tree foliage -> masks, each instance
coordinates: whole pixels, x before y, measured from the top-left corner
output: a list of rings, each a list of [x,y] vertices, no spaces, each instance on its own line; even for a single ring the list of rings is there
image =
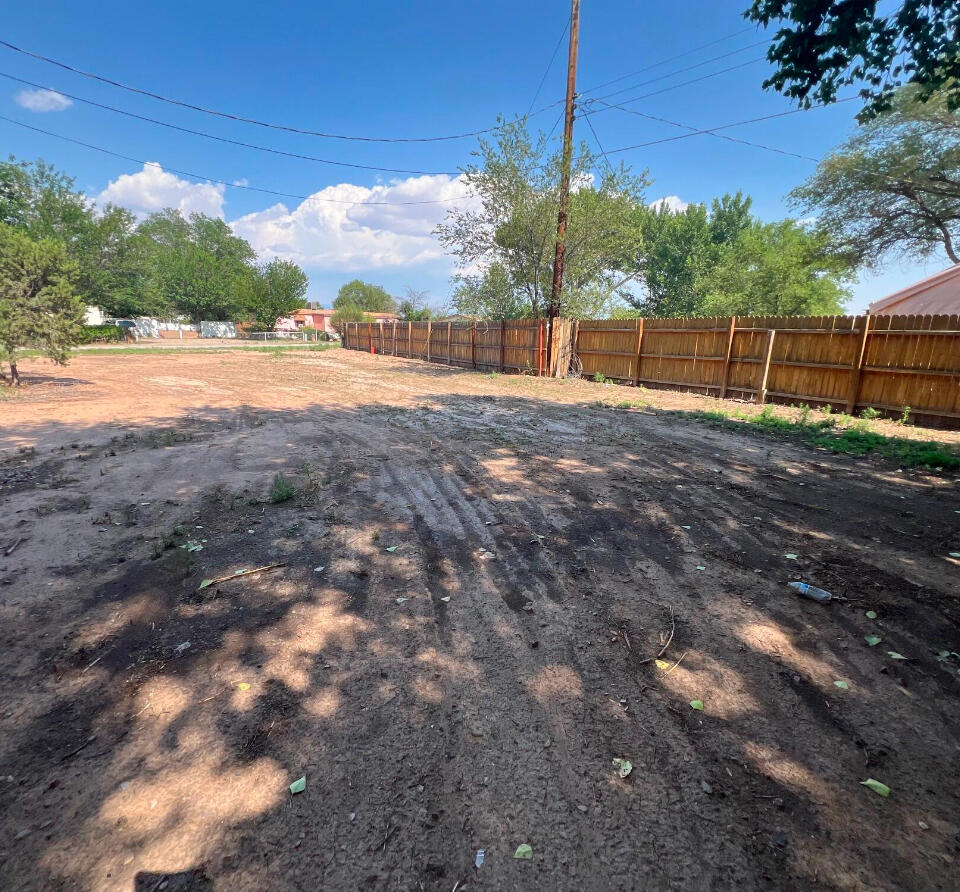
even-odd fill
[[[333,301],[333,308],[338,309],[346,305],[353,305],[367,312],[392,313],[397,312],[397,304],[393,297],[381,286],[367,283],[357,279],[343,285],[339,290],[337,298]]]
[[[949,96],[939,92],[926,103],[916,102],[917,87],[906,87],[895,95],[889,110],[860,126],[855,134],[821,162],[812,177],[790,195],[803,214],[817,213],[820,225],[841,235],[846,246],[858,262],[874,268],[889,255],[920,260],[943,250],[954,264],[959,262],[957,241],[960,236],[960,112],[950,110]]]
[[[464,182],[478,198],[478,208],[452,210],[435,231],[444,247],[456,257],[461,269],[480,269],[479,273],[462,275],[455,280],[453,303],[458,312],[495,318],[518,315],[540,317],[547,313],[552,280],[561,169],[559,153],[551,150],[547,137],[542,133],[533,139],[522,122],[502,123],[494,140],[481,140],[477,163],[466,167]],[[648,182],[645,174],[632,175],[627,168],[606,169],[597,182],[593,173],[597,160],[584,144],[574,155],[566,249],[564,284],[560,309],[561,315],[579,317],[600,314],[617,293],[618,265],[631,248],[636,234],[628,221]]]
[[[65,363],[72,346],[80,341],[85,308],[84,303],[74,290],[76,267],[69,257],[62,243],[52,238],[32,239],[23,232],[5,223],[0,223],[0,361],[10,365],[12,383],[19,383],[18,358],[25,349],[38,350],[56,363]]]
[[[744,16],[766,27],[772,23],[779,25],[767,58],[779,67],[764,84],[805,105],[834,102],[840,86],[861,84],[860,94],[868,103],[861,118],[865,119],[887,108],[897,87],[910,83],[919,87],[914,98],[924,101],[936,90],[945,89],[947,105],[952,109],[960,107],[960,2],[956,0],[901,0],[886,14],[880,13],[878,0],[754,0]]]
[[[372,317],[368,316],[365,312],[363,308],[354,303],[346,302],[341,302],[339,306],[335,306],[335,310],[331,317],[330,323],[342,337],[348,323],[363,322],[371,321]]]
[[[258,267],[251,286],[251,295],[248,308],[257,327],[263,330],[272,330],[279,318],[288,316],[303,306],[303,302],[308,286],[308,278],[299,266],[287,260],[275,259]]]
[[[709,211],[705,205],[691,205],[679,212],[665,206],[636,209],[642,245],[634,260],[642,293],[630,296],[627,302],[642,315],[664,317],[745,314],[825,314],[841,312],[849,293],[845,286],[854,269],[849,254],[838,248],[822,228],[807,227],[789,219],[765,224],[750,213],[751,200],[739,193],[713,200]]]
[[[222,220],[197,213],[185,219],[178,210],[168,209],[139,222],[128,210],[110,205],[98,208],[76,189],[73,179],[42,161],[29,162],[13,159],[0,163],[0,221],[36,240],[48,239],[58,241],[76,265],[75,286],[85,303],[98,305],[111,316],[187,316],[195,320],[263,320],[271,311],[268,300],[288,311],[304,294],[306,277],[296,265],[280,259],[257,267],[253,249]]]
[[[405,298],[399,303],[398,313],[402,321],[425,321],[433,317],[433,312],[426,304],[428,292],[407,287]]]

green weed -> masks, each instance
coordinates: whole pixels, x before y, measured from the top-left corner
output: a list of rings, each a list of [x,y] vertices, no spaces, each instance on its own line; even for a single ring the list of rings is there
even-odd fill
[[[282,472],[278,472],[273,479],[271,487],[268,496],[270,502],[275,504],[287,501],[294,497],[296,493],[296,488]]]

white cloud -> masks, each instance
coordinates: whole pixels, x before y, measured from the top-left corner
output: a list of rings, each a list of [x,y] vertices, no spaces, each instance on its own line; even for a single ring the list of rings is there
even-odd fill
[[[347,183],[323,188],[291,210],[282,203],[241,217],[231,223],[236,233],[247,239],[262,258],[282,257],[307,266],[339,271],[367,268],[404,267],[440,259],[445,253],[431,232],[453,206],[462,207],[472,201],[398,205],[399,202],[433,202],[465,195],[466,189],[460,177],[437,175],[413,177],[367,188]],[[331,203],[329,199],[357,203],[353,204]]]
[[[225,186],[221,184],[191,182],[164,171],[159,164],[148,161],[137,174],[124,174],[109,183],[97,197],[98,204],[112,203],[126,207],[140,216],[168,208],[175,208],[185,215],[198,211],[210,216],[223,217],[224,194]]]
[[[244,177],[233,181],[231,185],[238,187],[245,187],[249,185],[248,179]]]
[[[675,195],[661,197],[648,205],[651,209],[658,210],[665,207],[674,213],[682,213],[691,205]]]
[[[36,89],[32,90],[21,90],[14,98],[16,103],[25,109],[35,112],[56,112],[65,110],[73,104],[72,100],[55,91],[46,89]]]

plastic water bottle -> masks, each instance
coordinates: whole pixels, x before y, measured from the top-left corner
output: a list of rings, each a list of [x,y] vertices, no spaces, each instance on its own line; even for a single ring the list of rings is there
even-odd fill
[[[829,592],[801,581],[792,581],[787,584],[796,590],[802,596],[822,604],[830,603],[833,595]]]

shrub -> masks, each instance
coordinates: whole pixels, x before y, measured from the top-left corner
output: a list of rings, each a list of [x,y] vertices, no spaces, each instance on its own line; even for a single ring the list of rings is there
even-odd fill
[[[294,485],[290,482],[282,472],[278,472],[275,476],[272,483],[269,494],[269,500],[273,503],[281,503],[293,498],[296,492]]]
[[[108,324],[103,325],[89,326],[84,326],[81,331],[79,343],[83,344],[100,343],[119,342],[123,341],[125,337],[124,330],[118,326]]]

